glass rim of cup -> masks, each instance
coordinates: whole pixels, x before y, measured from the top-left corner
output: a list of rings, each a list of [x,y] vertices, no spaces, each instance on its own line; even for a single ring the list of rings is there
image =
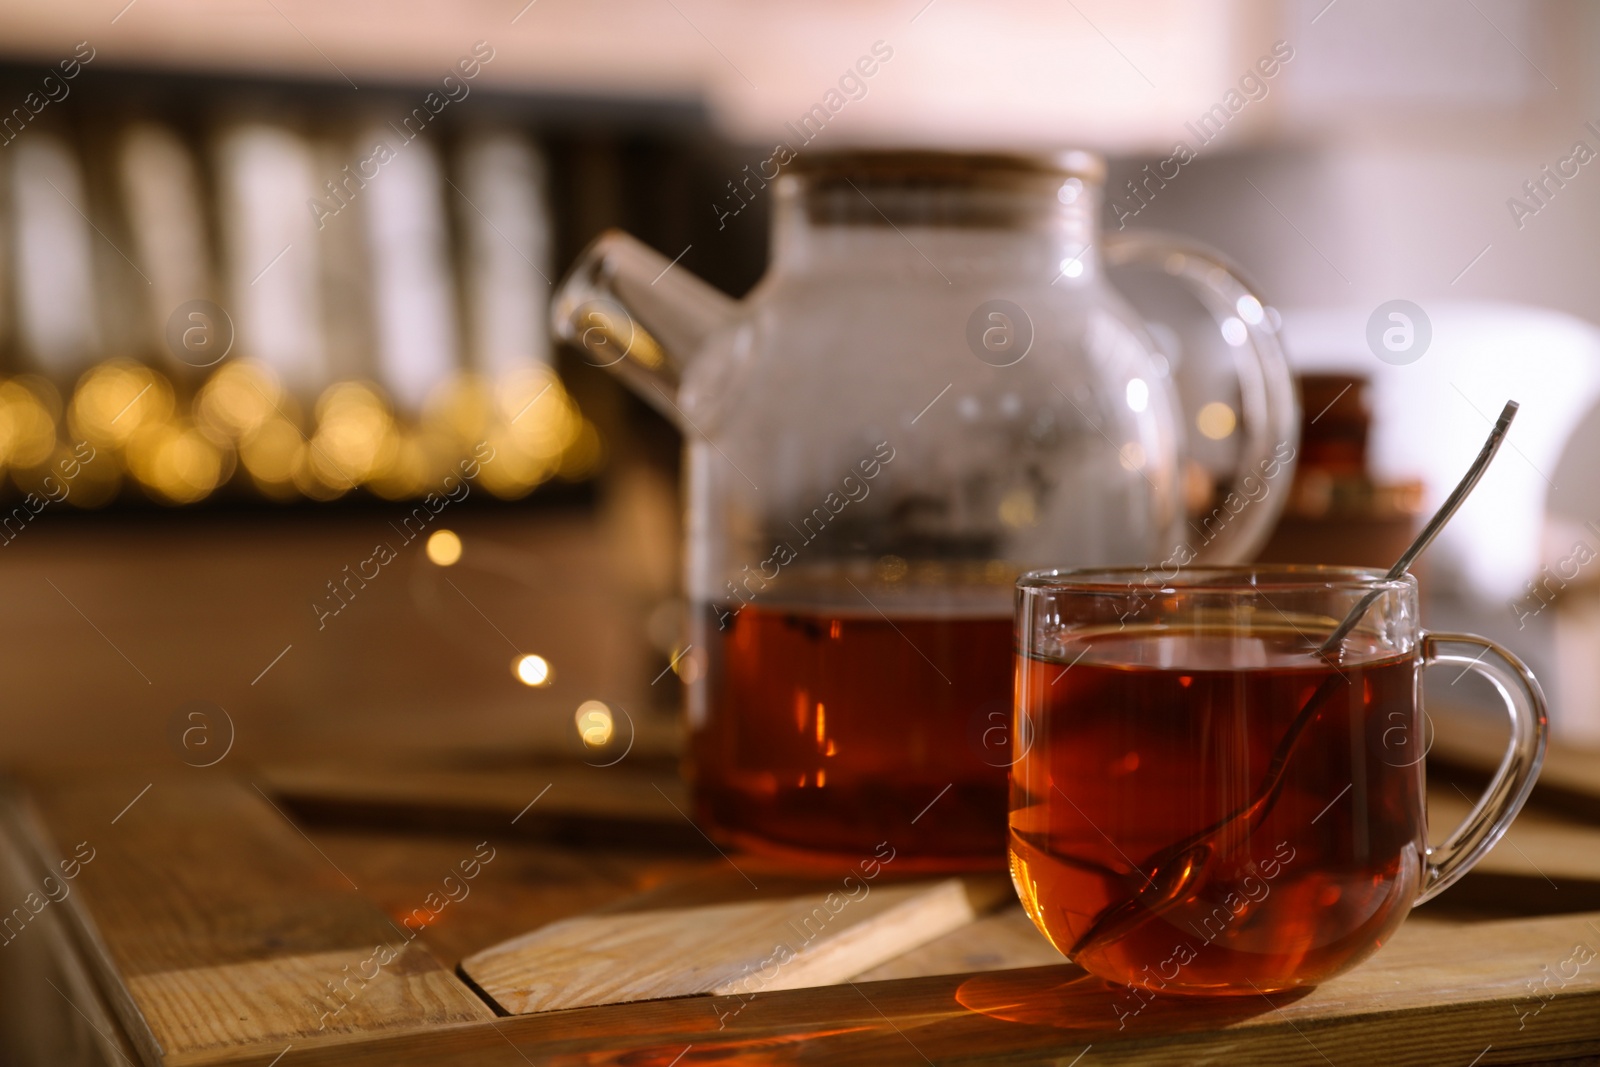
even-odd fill
[[[1195,565],[1179,567],[1169,578],[1163,565],[1036,569],[1021,574],[1015,584],[1019,591],[1035,590],[1080,593],[1125,593],[1132,585],[1155,591],[1253,594],[1265,589],[1275,591],[1355,590],[1359,591],[1415,589],[1418,580],[1411,571],[1393,580],[1377,568],[1338,565],[1265,563],[1236,565]]]

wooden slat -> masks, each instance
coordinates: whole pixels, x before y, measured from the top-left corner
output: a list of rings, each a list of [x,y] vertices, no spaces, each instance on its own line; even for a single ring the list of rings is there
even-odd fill
[[[855,981],[871,982],[985,971],[1058,965],[1065,962],[1063,957],[1036,928],[1019,905],[1012,905],[995,914],[983,917],[853,977]]]
[[[52,1067],[106,1067],[130,1063],[137,1054],[73,944],[61,913],[47,905],[19,931],[7,929],[0,957],[0,1064],[48,1064]],[[44,874],[25,830],[16,822],[14,806],[0,803],[0,897],[10,906],[42,891]]]
[[[1589,907],[1600,907],[1600,827],[1546,807],[1529,805],[1518,815],[1499,842],[1476,865],[1467,878],[1515,878],[1538,884],[1538,888],[1584,894]],[[1430,836],[1439,841],[1463,821],[1478,798],[1472,789],[1445,782],[1429,781],[1428,802]],[[1564,910],[1575,910],[1580,904],[1569,902]]]
[[[697,851],[643,853],[612,848],[570,849],[539,839],[503,838],[501,831],[486,827],[469,834],[458,830],[415,833],[316,825],[306,827],[321,849],[334,856],[373,902],[395,920],[427,921],[425,940],[436,958],[450,964],[542,925],[632,898],[649,889],[691,878],[713,865],[737,876],[702,838]],[[416,913],[419,903],[441,888],[441,878],[486,838],[497,851],[496,857],[471,884],[469,897],[444,907],[437,916]],[[751,874],[765,886],[765,873]],[[740,856],[740,867],[755,870]]]
[[[487,1014],[465,1000],[460,983],[423,948],[404,944],[391,932],[387,941],[395,954],[392,962],[377,968],[374,946],[160,972],[131,978],[128,985],[162,1047],[174,1053],[310,1041],[320,1038],[481,1019]],[[363,972],[374,975],[371,981],[363,980]]]
[[[291,810],[316,820],[352,824],[450,828],[491,826],[498,832],[585,845],[623,844],[638,848],[707,850],[705,839],[686,817],[691,805],[675,766],[655,764],[597,767],[569,764],[510,767],[467,764],[453,767],[414,762],[379,762],[363,766],[300,764],[263,768],[258,783]]]
[[[82,841],[94,850],[93,859],[82,866],[61,909],[73,919],[81,951],[100,967],[102,982],[118,993],[120,1019],[148,1062],[178,1063],[202,1053],[257,1047],[307,1046],[355,1035],[454,1025],[493,1017],[489,1009],[425,948],[366,899],[341,870],[251,786],[213,774],[167,778],[100,776],[95,782],[35,783],[32,791],[45,865],[52,867]],[[377,958],[379,945],[388,948],[389,962]]]
[[[1320,1067],[1378,1063],[1393,1067],[1525,1063],[1600,1053],[1600,959],[1564,969],[1573,976],[1541,998],[1529,989],[1562,967],[1579,944],[1600,952],[1600,913],[1464,925],[1432,921],[1418,914],[1376,956],[1354,971],[1300,997],[1156,998],[1119,1031],[1115,1007],[1127,993],[1087,978],[1070,964],[1006,972],[859,983],[742,997],[690,998],[519,1017],[451,1032],[375,1040],[360,1050],[310,1050],[295,1067],[349,1067],[356,1064],[421,1067],[468,1062],[484,1067],[596,1064],[806,1063],[867,1067],[901,1064],[1070,1064],[1088,1048],[1080,1067],[1129,1064],[1184,1065],[1211,1063],[1240,1067]],[[266,1067],[266,1057],[240,1058],[226,1062]]]
[[[514,1014],[684,996],[801,988],[845,980],[968,924],[1009,896],[1010,886],[993,877],[877,885],[859,878],[846,885],[825,882],[806,895],[665,908],[609,911],[562,920],[472,956],[461,963],[461,970],[504,1011]]]

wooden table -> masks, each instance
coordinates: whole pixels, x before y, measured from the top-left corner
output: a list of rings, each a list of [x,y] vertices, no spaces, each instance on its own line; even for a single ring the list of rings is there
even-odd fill
[[[1115,990],[1058,960],[1013,908],[847,984],[742,997],[697,997],[500,1018],[453,970],[463,956],[529,929],[676,880],[704,877],[728,863],[685,822],[670,765],[643,762],[623,769],[553,766],[341,772],[335,767],[120,771],[95,777],[41,775],[14,788],[5,805],[4,902],[22,902],[63,859],[82,858],[62,900],[45,905],[0,948],[0,1053],[8,1063],[224,1065],[442,1064],[963,1063],[1463,1064],[1591,1062],[1600,1051],[1600,965],[1573,951],[1600,947],[1600,910],[1496,919],[1483,910],[1504,888],[1485,893],[1463,882],[1456,910],[1421,909],[1386,948],[1359,969],[1306,995],[1202,1002],[1159,996],[1119,1030]],[[1546,868],[1577,909],[1600,909],[1600,857],[1547,854]],[[375,964],[375,946],[403,945],[393,962]],[[759,880],[766,872],[753,857],[738,857],[739,868]],[[443,877],[455,871],[458,899],[443,903]],[[1549,814],[1543,834],[1563,833],[1561,817]],[[483,861],[464,884],[458,873],[474,856]],[[1536,833],[1521,848],[1543,848]]]
[[[700,997],[500,1017],[454,970],[464,957],[548,922],[647,891],[728,872],[727,863],[686,819],[673,764],[669,682],[651,687],[665,660],[637,632],[660,588],[628,570],[628,539],[588,519],[462,513],[450,521],[468,544],[461,569],[431,572],[413,550],[320,631],[308,601],[346,563],[363,557],[380,519],[355,514],[320,528],[254,522],[106,531],[41,524],[6,549],[0,641],[12,664],[1,720],[12,778],[0,803],[0,1064],[90,1065],[579,1064],[823,1063],[1334,1064],[1600,1063],[1600,962],[1574,962],[1576,947],[1600,948],[1600,850],[1593,847],[1595,763],[1565,756],[1552,762],[1546,808],[1521,821],[1484,867],[1412,917],[1389,945],[1353,973],[1304,996],[1201,1002],[1158,997],[1119,1031],[1113,991],[1061,962],[1014,908],[840,985],[742,997]],[[641,732],[628,758],[610,769],[573,764],[572,707],[593,695],[633,707]],[[238,742],[215,767],[184,766],[169,734],[172,713],[193,698],[211,699],[232,714]],[[540,651],[557,664],[557,686],[520,688],[506,668],[514,651]],[[466,895],[441,906],[445,876],[486,851]],[[1441,775],[1432,801],[1441,824],[1454,794]],[[375,948],[392,942],[405,950],[375,966]],[[760,864],[734,857],[759,880]]]

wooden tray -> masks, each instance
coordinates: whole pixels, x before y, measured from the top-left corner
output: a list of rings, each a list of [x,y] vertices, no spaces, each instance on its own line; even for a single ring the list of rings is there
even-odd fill
[[[6,848],[23,881],[37,878],[86,839],[97,849],[65,900],[43,911],[88,979],[62,992],[116,1054],[148,1064],[279,1064],[284,1067],[344,1064],[657,1064],[801,1059],[852,1064],[1003,1062],[1124,1063],[1355,1064],[1521,1063],[1600,1053],[1600,957],[1600,913],[1466,922],[1432,904],[1418,912],[1383,950],[1354,972],[1302,996],[1201,1001],[1159,996],[1127,1019],[1127,991],[1103,984],[1056,958],[1014,907],[971,921],[833,984],[801,989],[695,995],[501,1018],[454,970],[455,963],[518,934],[576,916],[645,889],[660,903],[739,877],[707,844],[670,862],[615,846],[588,848],[515,838],[530,811],[506,815],[495,858],[464,903],[412,938],[402,920],[421,880],[409,858],[474,847],[472,836],[307,827],[291,822],[271,792],[218,774],[103,776],[94,783],[37,781],[7,809]],[[1560,853],[1596,849],[1594,832],[1565,822],[1548,856],[1560,895],[1591,877],[1579,864],[1555,869]],[[327,989],[384,944],[401,950],[347,1001]],[[547,881],[573,887],[561,898],[527,895]],[[1529,886],[1544,876],[1525,870],[1502,875]]]

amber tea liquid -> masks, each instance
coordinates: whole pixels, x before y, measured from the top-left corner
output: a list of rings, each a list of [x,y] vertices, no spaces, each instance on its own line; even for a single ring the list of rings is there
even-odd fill
[[[747,847],[805,856],[859,858],[886,840],[896,849],[896,868],[997,868],[1004,863],[1013,661],[1012,618],[1005,600],[986,615],[889,610],[887,618],[863,603],[861,612],[762,604],[702,607],[697,615],[696,643],[707,650],[707,672],[690,698],[692,777],[697,813],[725,837]]]
[[[1105,633],[1068,643],[1060,658],[1019,658],[1018,698],[1037,735],[1014,769],[1010,838],[1012,871],[1025,907],[1057,946],[1098,976],[1153,991],[1248,993],[1315,984],[1367,954],[1401,923],[1418,891],[1425,837],[1417,657],[1362,648],[1353,636],[1338,669],[1312,654],[1308,638],[1294,631],[1153,629]],[[1279,742],[1303,705],[1325,684],[1319,710],[1287,760],[1283,791],[1259,825],[1239,824],[1214,842],[1215,858],[1179,896],[1150,909],[1130,904],[1144,885],[1149,860],[1252,802]],[[1107,915],[1128,916],[1135,919],[1096,926]]]

